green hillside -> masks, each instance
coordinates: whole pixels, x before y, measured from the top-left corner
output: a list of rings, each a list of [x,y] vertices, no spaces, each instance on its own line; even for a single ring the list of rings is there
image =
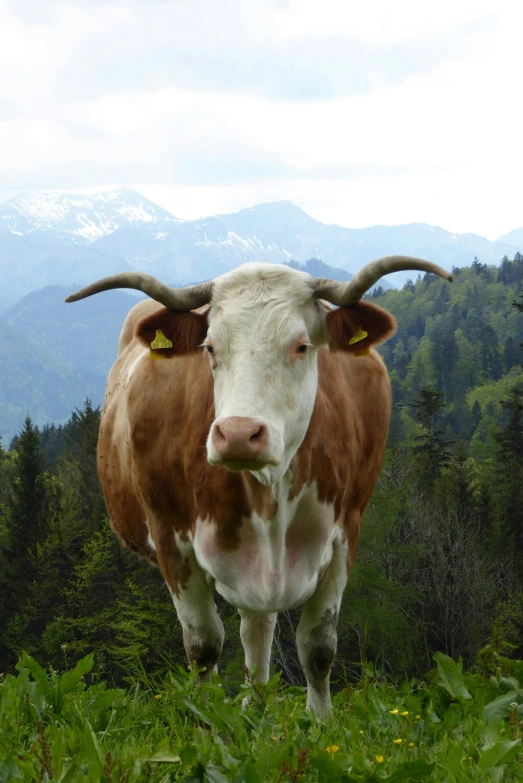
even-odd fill
[[[81,406],[86,396],[101,403],[106,379],[99,373],[77,370],[69,362],[59,359],[40,345],[38,341],[32,342],[20,332],[11,328],[0,321],[0,435],[6,447],[10,440],[19,430],[23,423],[24,418],[29,412],[37,424],[43,425],[66,420],[74,407]]]
[[[98,374],[105,378],[116,358],[118,337],[126,315],[138,299],[122,291],[109,291],[100,296],[80,301],[73,305],[65,303],[65,299],[75,288],[61,286],[50,286],[30,293],[0,316],[0,320],[45,352],[81,370]]]
[[[454,282],[450,284],[432,275],[428,275],[406,284],[402,290],[385,292],[378,289],[369,299],[390,311],[398,321],[397,333],[379,349],[389,369],[394,396],[391,438],[400,443],[414,438],[412,400],[422,385],[431,384],[443,394],[446,405],[441,417],[449,437],[470,441],[473,437],[480,438],[485,414],[499,418],[501,396],[519,377],[523,358],[519,346],[523,339],[523,318],[512,305],[523,289],[523,255],[517,254],[513,261],[504,258],[499,267],[488,266],[475,261],[470,268],[454,269]]]

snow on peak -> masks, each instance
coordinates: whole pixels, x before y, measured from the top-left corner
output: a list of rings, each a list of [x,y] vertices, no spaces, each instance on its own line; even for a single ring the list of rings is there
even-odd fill
[[[132,189],[120,188],[111,191],[89,195],[81,195],[56,192],[50,193],[21,194],[0,205],[0,225],[15,235],[24,235],[36,231],[52,232],[62,238],[69,237],[73,242],[90,243],[125,226],[142,226],[146,224],[153,226],[157,234],[164,231],[181,221]]]

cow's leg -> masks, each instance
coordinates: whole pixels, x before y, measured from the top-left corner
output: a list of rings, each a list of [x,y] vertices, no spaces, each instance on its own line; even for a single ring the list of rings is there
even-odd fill
[[[268,682],[271,651],[275,625],[277,617],[277,613],[267,613],[253,612],[239,609],[240,619],[241,617],[240,634],[245,653],[245,664],[249,676],[254,675],[255,681],[264,683]]]
[[[337,643],[336,625],[343,592],[347,578],[347,545],[335,540],[333,548],[333,556],[312,597],[304,603],[300,620],[297,630],[297,646],[299,658],[307,678],[307,708],[312,710],[319,716],[328,715],[331,710],[330,687],[330,672],[336,651]]]
[[[212,582],[196,561],[191,546],[186,544],[175,546],[171,539],[168,554],[162,546],[158,550],[159,564],[170,591],[183,632],[184,645],[189,663],[192,667],[205,670],[201,675],[201,679],[207,679],[212,671],[217,669],[217,663],[222,650],[224,635],[224,628],[215,606]]]

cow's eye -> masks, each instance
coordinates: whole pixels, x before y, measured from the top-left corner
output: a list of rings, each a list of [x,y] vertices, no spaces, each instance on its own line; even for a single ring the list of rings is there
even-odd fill
[[[206,345],[206,346],[208,353],[212,354],[214,351],[214,349],[212,345]]]
[[[306,353],[308,345],[304,344],[299,346],[298,345],[297,352],[302,354]]]

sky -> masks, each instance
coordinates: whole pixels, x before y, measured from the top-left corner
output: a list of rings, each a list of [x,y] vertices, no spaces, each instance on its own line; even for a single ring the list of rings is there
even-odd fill
[[[456,232],[473,232],[493,239],[523,224],[523,168],[521,112],[523,3],[518,0],[441,0],[437,3],[403,0],[209,0],[0,0],[0,202],[20,192],[48,191],[95,192],[122,185],[134,188],[182,219],[229,212],[268,201],[291,200],[319,220],[355,228],[381,224],[424,222]]]

